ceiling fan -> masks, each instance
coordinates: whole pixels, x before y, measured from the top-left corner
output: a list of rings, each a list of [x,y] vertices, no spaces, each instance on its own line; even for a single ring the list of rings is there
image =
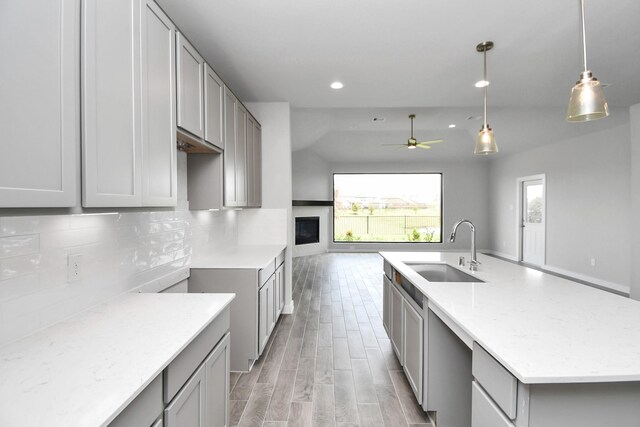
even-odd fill
[[[381,144],[384,146],[392,146],[405,147],[409,149],[414,149],[418,147],[420,148],[427,149],[431,148],[430,144],[439,143],[444,141],[441,139],[431,140],[427,141],[417,142],[413,135],[413,122],[415,118],[415,114],[412,114],[408,116],[411,121],[411,135],[409,139],[408,139],[406,143],[398,144]]]

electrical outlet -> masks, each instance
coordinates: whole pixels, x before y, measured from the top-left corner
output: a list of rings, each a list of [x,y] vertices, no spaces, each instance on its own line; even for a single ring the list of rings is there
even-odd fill
[[[591,267],[595,267],[596,265],[596,258],[590,258],[590,263]]]
[[[82,267],[82,258],[81,254],[69,254],[68,259],[68,271],[67,269],[68,277],[68,283],[79,281],[81,277]]]

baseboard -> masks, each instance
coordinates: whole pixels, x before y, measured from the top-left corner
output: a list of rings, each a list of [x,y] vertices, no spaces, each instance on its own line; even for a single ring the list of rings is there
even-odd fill
[[[282,311],[283,314],[292,314],[294,310],[294,301],[292,300],[286,305],[285,305]]]
[[[623,285],[607,281],[586,275],[581,274],[548,265],[544,265],[540,267],[544,270],[586,282],[600,288],[629,296],[630,294],[630,287]]]
[[[511,261],[517,262],[519,261],[516,256],[514,256],[510,254],[500,252],[493,250],[481,250],[479,252],[493,255],[499,257],[507,259]]]

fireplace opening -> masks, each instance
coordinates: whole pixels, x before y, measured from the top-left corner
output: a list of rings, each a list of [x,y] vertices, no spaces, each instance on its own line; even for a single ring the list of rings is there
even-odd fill
[[[295,217],[295,245],[300,245],[316,243],[320,243],[319,236],[320,233],[319,228],[319,217]]]

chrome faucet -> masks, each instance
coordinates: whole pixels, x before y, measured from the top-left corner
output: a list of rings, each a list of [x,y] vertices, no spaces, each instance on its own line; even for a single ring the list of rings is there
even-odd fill
[[[466,219],[464,219],[457,222],[453,227],[450,237],[449,241],[453,243],[455,241],[457,230],[460,225],[464,223],[469,225],[471,232],[471,258],[469,264],[471,270],[473,271],[477,270],[477,266],[481,263],[477,259],[475,240],[475,228],[471,221]]]

